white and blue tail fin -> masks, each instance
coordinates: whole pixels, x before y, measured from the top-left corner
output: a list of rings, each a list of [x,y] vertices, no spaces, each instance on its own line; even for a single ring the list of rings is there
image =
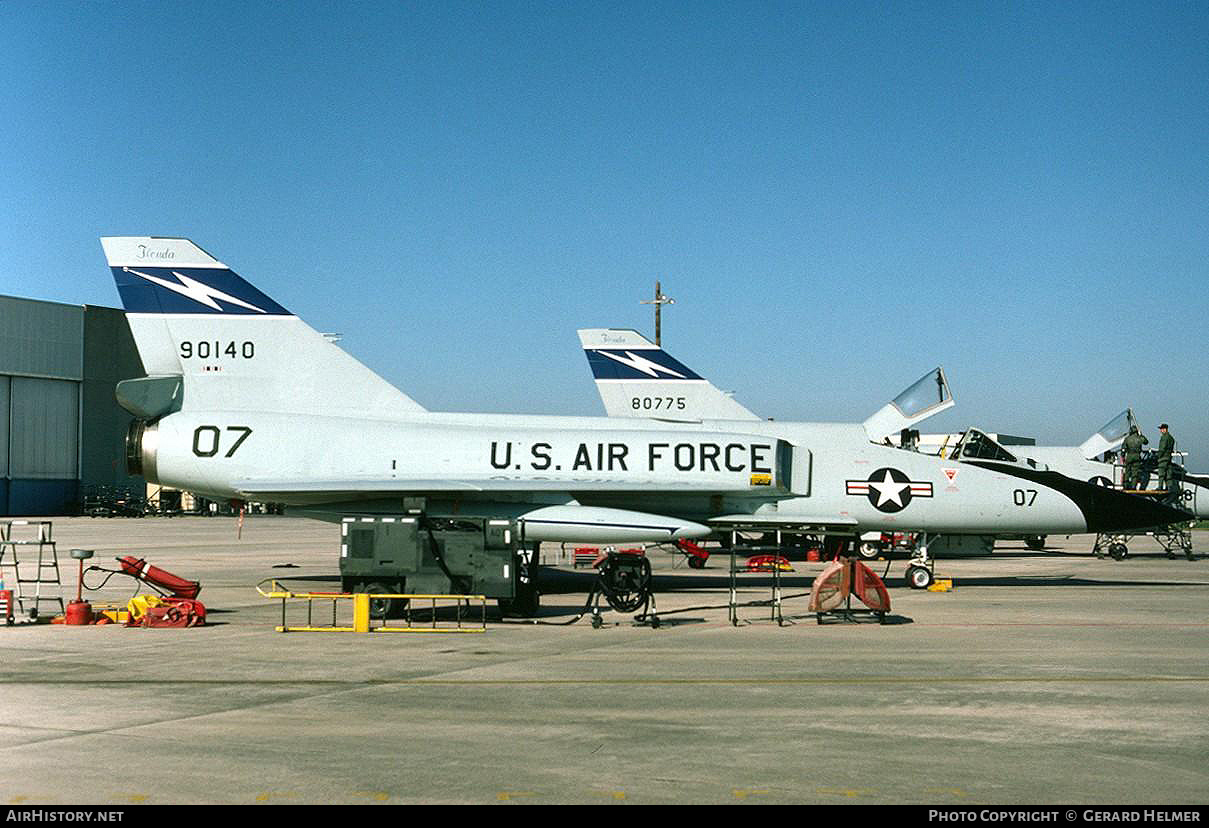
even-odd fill
[[[182,378],[174,410],[247,410],[338,415],[387,416],[425,409],[188,239],[153,237],[105,237],[100,240],[117,285],[142,362],[151,377]]]
[[[757,420],[761,418],[635,331],[627,329],[582,329],[578,333],[607,415],[612,417],[662,418],[684,420]]]

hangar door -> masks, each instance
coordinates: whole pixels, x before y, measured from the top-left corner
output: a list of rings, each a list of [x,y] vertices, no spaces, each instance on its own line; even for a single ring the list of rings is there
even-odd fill
[[[0,515],[8,515],[9,459],[9,436],[10,404],[9,400],[10,390],[10,377],[0,374]]]
[[[75,381],[12,376],[7,378],[7,444],[8,514],[29,515],[62,513],[73,508],[78,495],[79,383]]]
[[[8,376],[0,375],[0,478],[9,477],[9,434],[10,408],[10,386],[11,382]]]
[[[74,381],[11,377],[9,454],[10,476],[14,479],[38,479],[75,478],[77,474],[79,403],[79,385]]]

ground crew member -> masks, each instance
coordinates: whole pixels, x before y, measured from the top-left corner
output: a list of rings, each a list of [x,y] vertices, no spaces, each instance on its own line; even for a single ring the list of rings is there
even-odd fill
[[[1142,447],[1148,444],[1148,439],[1140,433],[1136,425],[1131,425],[1129,433],[1123,442],[1124,462],[1125,466],[1124,479],[1124,490],[1136,490],[1141,473],[1142,457]]]
[[[1157,459],[1158,489],[1168,492],[1167,499],[1171,499],[1176,495],[1171,468],[1175,442],[1173,437],[1169,432],[1167,423],[1163,423],[1159,427],[1161,435],[1158,446]]]

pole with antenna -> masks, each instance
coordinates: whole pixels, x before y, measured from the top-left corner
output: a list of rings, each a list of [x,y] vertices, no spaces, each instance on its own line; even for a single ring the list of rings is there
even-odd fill
[[[655,343],[657,346],[661,345],[661,306],[664,304],[674,304],[675,300],[662,294],[660,282],[656,280],[654,300],[641,300],[640,304],[653,304],[655,313]]]

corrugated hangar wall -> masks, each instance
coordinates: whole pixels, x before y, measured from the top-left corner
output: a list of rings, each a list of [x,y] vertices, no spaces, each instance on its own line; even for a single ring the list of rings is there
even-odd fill
[[[143,375],[123,313],[113,309],[75,306],[11,297],[0,298],[0,515],[19,516],[70,514],[78,512],[83,485],[126,485],[138,489],[143,481],[126,476],[122,443],[129,416],[116,405],[112,390],[118,380]]]
[[[142,477],[132,477],[126,474],[125,436],[133,416],[116,404],[115,393],[117,382],[145,375],[123,310],[85,305],[82,394],[81,401],[80,478],[84,486],[110,486],[134,488],[145,494],[146,483]]]

